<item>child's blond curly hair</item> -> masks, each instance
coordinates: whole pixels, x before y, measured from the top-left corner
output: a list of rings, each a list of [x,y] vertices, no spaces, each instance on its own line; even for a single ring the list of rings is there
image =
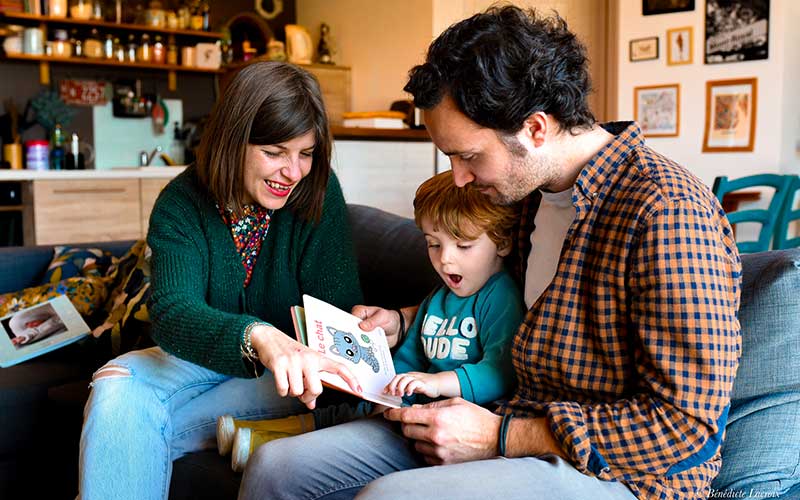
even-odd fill
[[[519,216],[519,205],[504,206],[493,204],[490,199],[469,184],[462,188],[456,186],[453,179],[452,171],[446,171],[430,178],[421,184],[417,190],[414,201],[415,222],[420,229],[423,218],[428,218],[434,227],[460,240],[475,240],[484,232],[500,249],[505,249],[511,244],[513,230]]]

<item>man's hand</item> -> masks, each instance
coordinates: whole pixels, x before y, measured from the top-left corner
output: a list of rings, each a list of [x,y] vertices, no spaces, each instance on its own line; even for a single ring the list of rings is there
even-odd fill
[[[322,393],[323,388],[318,372],[325,372],[337,374],[347,383],[354,392],[361,392],[361,388],[356,378],[345,365],[328,358],[292,339],[274,327],[259,325],[252,330],[252,343],[262,364],[272,372],[278,394],[282,397],[289,396],[296,397],[310,409],[314,409],[317,397]]]
[[[416,441],[415,449],[424,456],[427,463],[437,465],[459,463],[490,458],[498,455],[498,440],[501,417],[484,408],[459,398],[434,402],[426,405],[387,410],[384,414],[385,418],[402,423],[402,431],[405,436]]]

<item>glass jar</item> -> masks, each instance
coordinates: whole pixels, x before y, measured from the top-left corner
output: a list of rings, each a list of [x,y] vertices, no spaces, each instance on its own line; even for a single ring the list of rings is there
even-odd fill
[[[191,12],[189,8],[185,6],[183,6],[178,9],[177,14],[178,29],[187,29],[190,27],[191,17]]]
[[[159,64],[166,64],[166,50],[161,37],[162,36],[156,35],[154,41],[152,48],[152,62]]]
[[[49,166],[49,142],[46,140],[31,140],[25,142],[26,150],[26,168],[32,170],[48,170]]]
[[[70,0],[69,13],[71,18],[83,20],[88,20],[92,18],[93,10],[93,6],[91,1],[87,0]]]
[[[100,59],[104,57],[104,48],[97,29],[92,29],[90,35],[85,40],[83,44],[83,53],[87,58]]]
[[[170,10],[166,12],[166,27],[169,29],[178,29],[179,27],[177,14],[174,10]]]
[[[146,33],[142,35],[141,42],[138,48],[137,52],[136,57],[139,62],[148,63],[152,62],[152,49],[150,43],[150,36]]]
[[[52,45],[52,56],[56,57],[67,58],[71,57],[72,53],[72,45],[69,41],[67,31],[62,29],[53,30],[55,40]]]
[[[63,18],[67,17],[67,0],[49,0],[48,4],[49,8],[48,14],[50,17]]]

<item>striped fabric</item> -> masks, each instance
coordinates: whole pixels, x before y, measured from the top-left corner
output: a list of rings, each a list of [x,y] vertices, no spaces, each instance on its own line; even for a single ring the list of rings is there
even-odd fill
[[[577,215],[568,232],[553,283],[529,310],[512,347],[519,388],[498,410],[520,416],[547,416],[553,432],[574,465],[583,473],[624,483],[641,499],[694,499],[707,496],[721,463],[719,451],[740,352],[740,329],[736,314],[739,305],[741,266],[732,231],[716,198],[698,178],[646,146],[636,123],[626,122],[603,125],[615,138],[591,160],[578,177],[572,196]],[[538,197],[536,192],[526,199],[517,237],[515,265],[518,276],[524,276]]]

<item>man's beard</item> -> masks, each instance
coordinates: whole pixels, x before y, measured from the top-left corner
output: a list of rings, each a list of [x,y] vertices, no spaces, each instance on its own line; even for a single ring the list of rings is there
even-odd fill
[[[507,167],[505,177],[500,184],[490,185],[475,184],[479,188],[491,188],[492,192],[486,194],[494,204],[507,206],[512,205],[524,199],[533,191],[546,185],[554,180],[557,176],[557,166],[549,158],[535,157],[529,154],[516,138],[514,136],[502,138],[507,147],[510,154],[510,161]]]

